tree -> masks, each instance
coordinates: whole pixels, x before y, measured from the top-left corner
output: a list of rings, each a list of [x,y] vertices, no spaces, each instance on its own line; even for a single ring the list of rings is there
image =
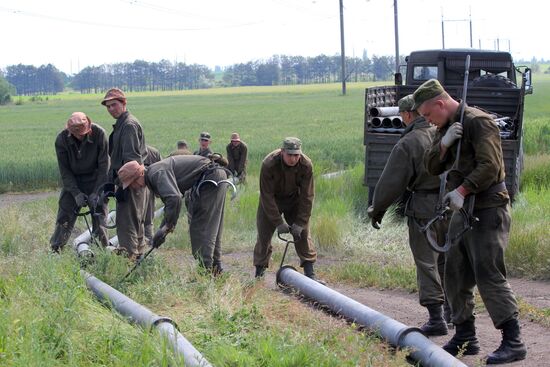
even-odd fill
[[[8,82],[8,81],[4,79],[2,75],[0,75],[0,105],[8,104],[11,100],[11,96],[16,93],[15,92],[15,87],[9,83]]]

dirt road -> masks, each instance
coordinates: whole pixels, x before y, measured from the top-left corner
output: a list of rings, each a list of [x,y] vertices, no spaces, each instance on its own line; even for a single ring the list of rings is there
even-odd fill
[[[382,290],[371,288],[356,288],[341,284],[328,284],[331,288],[369,307],[409,326],[421,326],[427,319],[427,311],[418,304],[418,294],[397,290]],[[521,322],[523,337],[528,349],[528,354],[526,360],[503,365],[513,367],[533,367],[550,366],[550,329],[528,319],[522,317]],[[483,366],[482,358],[499,346],[501,339],[500,332],[494,328],[487,313],[484,309],[478,312],[476,320],[477,331],[481,346],[481,353],[477,356],[465,356],[461,360],[469,366]],[[518,297],[520,297],[526,302],[538,308],[550,308],[550,283],[520,279],[510,279],[511,284]],[[252,253],[244,253],[238,252],[224,255],[224,262],[228,271],[249,272],[251,277],[253,276],[252,259]],[[264,281],[266,286],[277,290],[274,273],[277,267],[271,267]],[[453,334],[455,330],[451,330],[448,336],[431,338],[436,344],[443,345]]]

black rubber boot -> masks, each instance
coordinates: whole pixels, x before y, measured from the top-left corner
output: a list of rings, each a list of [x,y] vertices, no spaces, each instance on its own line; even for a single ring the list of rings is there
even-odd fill
[[[323,285],[327,285],[325,284],[327,283],[322,280],[317,278],[315,274],[314,269],[313,262],[306,261],[303,265],[304,273],[304,275],[308,277],[313,280],[314,280]]]
[[[256,266],[255,278],[262,278],[265,274],[266,267],[262,266]]]
[[[440,336],[448,334],[448,328],[446,323],[443,317],[443,308],[441,304],[433,304],[425,306],[428,310],[429,314],[429,320],[420,328],[424,335],[429,336]]]
[[[454,356],[458,355],[460,352],[464,355],[475,355],[479,353],[480,347],[479,342],[476,336],[474,318],[470,319],[460,324],[455,324],[455,334],[442,348],[449,353]]]
[[[493,352],[487,356],[486,364],[501,364],[508,363],[525,359],[527,352],[526,348],[521,339],[519,323],[517,319],[513,319],[504,323],[501,330],[502,334],[502,341],[499,347]]]
[[[443,306],[443,317],[445,321],[448,325],[448,327],[452,328],[453,327],[452,322],[452,312],[449,304],[447,299],[445,299]]]

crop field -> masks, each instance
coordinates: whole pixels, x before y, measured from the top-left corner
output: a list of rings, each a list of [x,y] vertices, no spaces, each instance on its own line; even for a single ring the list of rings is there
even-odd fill
[[[128,95],[128,108],[142,122],[147,143],[158,148],[164,157],[174,149],[176,141],[183,138],[194,148],[200,131],[209,131],[213,137],[213,150],[224,153],[231,132],[238,131],[249,146],[249,184],[240,190],[236,199],[226,203],[223,248],[231,272],[216,280],[195,272],[184,216],[161,249],[118,289],[161,315],[170,315],[178,324],[182,332],[215,366],[407,366],[405,351],[391,351],[371,333],[357,331],[355,325],[324,315],[252,280],[252,251],[255,240],[255,217],[258,200],[258,171],[263,156],[278,147],[285,136],[300,136],[304,150],[314,161],[316,197],[312,218],[312,235],[320,254],[318,273],[329,282],[416,292],[416,276],[403,220],[389,213],[377,232],[366,219],[367,191],[362,185],[364,151],[363,142],[363,104],[365,84],[348,84],[348,96],[341,96],[339,84],[284,87],[260,87],[218,89],[171,93],[144,93]],[[123,319],[97,303],[83,285],[78,263],[69,249],[60,256],[48,255],[48,241],[54,226],[57,198],[52,198],[10,206],[0,211],[0,365],[21,366],[128,366],[167,366],[181,363],[155,335],[129,325]],[[83,111],[110,133],[113,120],[99,103],[102,95],[63,94],[32,101],[23,98],[20,105],[0,106],[0,191],[42,191],[58,187],[58,173],[53,145],[55,137],[72,111]],[[550,75],[534,75],[535,94],[526,97],[524,134],[525,168],[520,195],[513,207],[513,224],[507,256],[508,271],[514,276],[550,280],[550,103]],[[87,270],[110,284],[115,284],[130,267],[126,260],[98,251],[96,261]],[[322,178],[323,173],[345,170],[343,174],[331,179]],[[280,261],[280,247],[277,243],[273,262]],[[79,219],[76,232],[81,233],[86,225]],[[550,321],[550,310],[542,309],[543,318]]]

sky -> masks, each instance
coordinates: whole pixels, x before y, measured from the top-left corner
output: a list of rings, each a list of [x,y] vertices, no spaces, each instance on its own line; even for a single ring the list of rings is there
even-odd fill
[[[137,59],[154,62],[166,59],[174,62],[199,63],[211,68],[256,60],[266,59],[276,54],[310,56],[340,54],[339,0],[55,0],[0,0],[0,23],[2,31],[0,47],[0,68],[20,63],[38,66],[50,63],[65,73],[74,74],[87,66],[96,66],[107,63],[132,62]],[[545,2],[530,0],[517,1],[503,0],[398,0],[399,54],[405,55],[414,50],[442,48],[442,22],[444,26],[445,48],[470,47],[470,17],[472,21],[473,48],[510,50],[515,59],[550,58],[550,44],[546,27],[547,15]],[[395,55],[394,20],[394,0],[344,0],[345,56],[362,56],[365,49],[368,56]]]

